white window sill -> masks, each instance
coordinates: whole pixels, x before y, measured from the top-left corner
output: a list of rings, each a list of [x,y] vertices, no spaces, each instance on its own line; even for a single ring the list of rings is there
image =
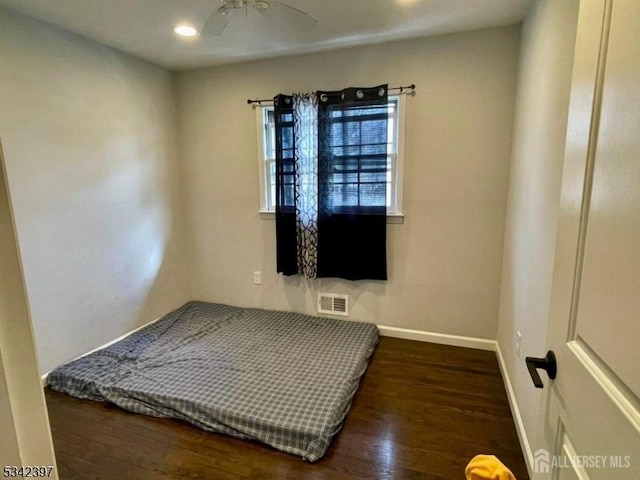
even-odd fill
[[[402,213],[396,213],[392,214],[387,214],[387,224],[403,224],[405,215]],[[260,219],[275,220],[275,212],[271,211],[261,210],[258,212]]]

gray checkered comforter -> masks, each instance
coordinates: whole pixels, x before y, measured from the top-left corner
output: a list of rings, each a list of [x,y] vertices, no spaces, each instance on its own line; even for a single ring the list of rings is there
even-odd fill
[[[277,449],[300,456],[309,461],[316,461],[324,455],[333,436],[339,431],[378,340],[376,325],[308,316],[300,314],[241,308],[191,301],[153,324],[106,348],[57,368],[46,379],[52,389],[78,397],[111,402],[127,410],[154,416],[183,419],[203,429],[263,442]]]

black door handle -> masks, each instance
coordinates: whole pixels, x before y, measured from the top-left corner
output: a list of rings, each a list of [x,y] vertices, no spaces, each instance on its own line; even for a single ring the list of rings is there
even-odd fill
[[[543,383],[536,369],[542,369],[546,371],[550,379],[555,379],[557,374],[557,364],[555,355],[553,351],[549,350],[544,358],[526,357],[526,364],[530,375],[536,388],[544,388]]]

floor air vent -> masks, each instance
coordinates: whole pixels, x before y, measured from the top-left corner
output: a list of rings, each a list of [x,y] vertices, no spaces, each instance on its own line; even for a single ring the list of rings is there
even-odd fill
[[[318,313],[343,316],[349,316],[349,297],[346,295],[320,293],[318,296]]]

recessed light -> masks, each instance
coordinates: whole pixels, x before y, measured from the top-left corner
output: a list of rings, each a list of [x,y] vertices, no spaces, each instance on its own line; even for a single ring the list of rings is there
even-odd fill
[[[180,36],[187,37],[194,37],[198,35],[198,30],[192,26],[188,25],[181,24],[173,27],[172,28],[173,32],[178,35]]]

